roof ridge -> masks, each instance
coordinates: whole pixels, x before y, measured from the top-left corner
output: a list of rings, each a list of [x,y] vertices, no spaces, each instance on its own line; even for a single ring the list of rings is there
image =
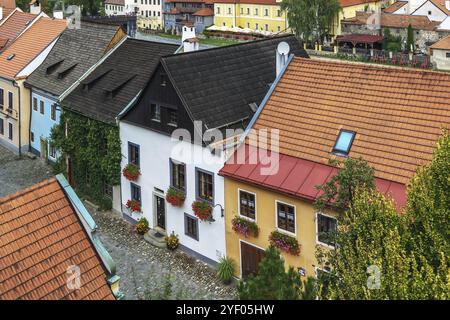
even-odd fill
[[[10,201],[19,197],[27,193],[29,193],[35,190],[51,184],[57,181],[55,177],[51,177],[51,178],[46,179],[30,187],[21,190],[15,193],[0,198],[0,205]],[[4,212],[0,212],[1,215]]]

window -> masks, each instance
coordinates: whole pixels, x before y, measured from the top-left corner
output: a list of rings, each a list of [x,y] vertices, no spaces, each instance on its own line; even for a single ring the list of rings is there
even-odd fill
[[[54,103],[51,107],[51,119],[54,121],[56,121],[56,106]]]
[[[265,24],[265,31],[268,31],[269,29],[269,28],[268,24]]]
[[[40,101],[40,112],[43,116],[44,112],[44,101]]]
[[[258,10],[259,9],[255,8],[255,13],[256,17],[258,14]]]
[[[240,13],[242,16],[244,11],[243,8],[240,8]]]
[[[277,17],[281,17],[281,10],[277,10]]]
[[[4,102],[4,90],[0,88],[0,108],[3,108]]]
[[[13,94],[12,92],[8,92],[8,109],[13,109]]]
[[[50,157],[54,159],[56,158],[56,149],[51,143],[50,145],[50,149],[49,147],[50,151]]]
[[[103,194],[109,198],[112,199],[113,197],[113,190],[112,185],[109,184],[105,182],[103,184]]]
[[[269,14],[269,13],[268,9],[265,9],[265,16],[268,16]]]
[[[217,14],[220,14],[220,7],[217,7]]]
[[[150,106],[151,118],[152,120],[160,122],[161,120],[161,109],[160,105],[155,104],[151,104]]]
[[[250,8],[247,8],[247,15],[250,15]]]
[[[446,58],[450,58],[450,52],[446,52]],[[0,105],[1,103],[1,95],[0,97]]]
[[[248,218],[255,220],[256,205],[255,200],[255,194],[251,193],[241,190],[239,190],[239,214]]]
[[[430,11],[428,11],[428,15],[432,15],[432,12]]]
[[[8,138],[11,140],[13,140],[13,125],[12,123],[8,123],[8,127],[9,131]]]
[[[168,116],[169,120],[168,122],[170,125],[177,126],[177,111],[175,110],[168,110]]]
[[[335,218],[318,213],[316,221],[317,225],[317,241],[323,244],[334,247],[335,246],[334,237],[337,227],[337,221]]]
[[[34,142],[34,132],[30,131],[30,138],[31,142]]]
[[[257,22],[255,25],[255,30],[259,30],[259,25]]]
[[[247,22],[247,28],[250,28],[250,24],[251,23]]]
[[[213,182],[213,174],[196,168],[197,198],[201,199],[206,201],[213,202],[213,193],[214,189]]]
[[[3,135],[4,135],[4,120],[2,119],[0,119],[0,134]]]
[[[186,235],[198,241],[199,237],[198,232],[198,219],[185,213],[184,215],[185,219],[185,235]]]
[[[185,185],[186,187],[185,180],[185,164],[180,162],[175,161],[171,159],[170,158],[171,182],[171,186],[183,191],[185,191]]]
[[[133,183],[130,183],[131,196],[131,200],[136,200],[141,206],[141,190],[140,186],[137,185]]]
[[[232,14],[232,10],[230,6],[228,9],[228,14],[231,15]]]
[[[277,203],[277,227],[280,229],[293,233],[295,233],[295,208],[292,206],[284,203],[278,202]]]
[[[160,77],[160,86],[161,86],[165,87],[166,85],[166,78],[164,74],[161,74]]]
[[[38,110],[38,101],[36,97],[34,97],[33,100],[33,110],[36,111]]]
[[[140,166],[140,149],[139,145],[133,144],[135,143],[128,142],[128,162],[135,165]]]
[[[346,130],[340,130],[340,131],[335,144],[333,148],[332,152],[341,155],[348,155],[349,152],[353,142],[355,136],[355,132]]]
[[[281,27],[279,25],[277,28],[278,33],[279,32],[281,31]]]

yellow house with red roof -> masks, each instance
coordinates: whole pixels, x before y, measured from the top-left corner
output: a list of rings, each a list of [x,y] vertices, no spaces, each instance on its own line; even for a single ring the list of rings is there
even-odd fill
[[[314,276],[324,268],[318,265],[315,256],[316,246],[333,250],[334,244],[330,234],[336,230],[337,224],[336,213],[331,211],[319,212],[315,209],[314,202],[320,194],[316,186],[325,184],[340,170],[330,164],[330,160],[343,160],[348,157],[365,159],[374,170],[376,189],[391,198],[399,212],[405,207],[407,185],[418,167],[430,161],[442,128],[450,128],[450,106],[447,99],[450,94],[450,74],[419,70],[378,66],[356,63],[299,58],[294,57],[279,80],[273,86],[256,112],[247,129],[246,144],[242,145],[227,162],[219,174],[224,177],[225,201],[226,252],[237,264],[236,277],[244,277],[258,271],[258,265],[267,247],[272,243],[281,250],[286,266],[292,266],[303,276]],[[258,132],[278,135],[278,144],[272,141],[271,145],[279,145],[268,153],[266,147],[256,145],[261,140]],[[411,86],[423,89],[411,91]]]

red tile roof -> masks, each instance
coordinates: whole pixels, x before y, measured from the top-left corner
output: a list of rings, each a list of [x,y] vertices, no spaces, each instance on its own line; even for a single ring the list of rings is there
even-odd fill
[[[431,46],[429,47],[432,49],[437,49],[450,50],[450,36],[448,36],[438,41]]]
[[[407,5],[408,1],[396,1],[396,2],[389,6],[383,9],[383,12],[388,13],[393,13],[395,12],[404,6]]]
[[[34,59],[63,32],[67,25],[67,21],[63,20],[40,17],[35,23],[24,32],[10,45],[0,54],[0,76],[3,77],[12,79],[26,66]],[[9,60],[6,59],[14,54],[13,59]]]
[[[115,299],[106,279],[107,273],[96,251],[77,214],[72,207],[70,201],[57,180],[53,178],[40,183],[17,193],[4,198],[0,198],[0,300],[30,299],[34,300],[43,299]],[[73,265],[80,266],[81,276],[81,287],[77,290],[70,290],[67,285],[67,268]]]
[[[8,40],[8,44],[11,44],[29,25],[38,15],[23,12],[19,10],[15,10],[9,17],[0,24],[0,38]]]
[[[381,0],[339,0],[340,7],[348,7],[358,5],[371,3],[375,2],[379,2]]]
[[[214,16],[214,13],[212,9],[208,8],[203,8],[199,10],[192,14],[195,16]]]
[[[264,157],[259,155],[257,149],[248,145],[244,145],[232,157],[219,172],[220,175],[250,184],[254,185],[310,201],[314,201],[322,192],[317,190],[316,185],[322,185],[328,181],[337,173],[337,169],[328,165],[323,164],[287,155],[274,153],[270,154],[273,157],[279,156],[279,166],[268,174],[261,174],[261,169],[268,167]],[[406,185],[377,178],[376,183],[377,190],[393,199],[399,211],[406,203]],[[238,162],[240,152],[245,152],[245,161]]]
[[[374,43],[379,42],[384,40],[384,36],[377,35],[363,34],[351,34],[347,35],[339,36],[336,39],[337,42],[345,42],[364,43]]]
[[[240,4],[251,4],[270,5],[281,5],[281,3],[276,1],[277,0],[212,0],[212,2],[217,3],[230,3],[235,4],[233,3]]]
[[[14,9],[16,8],[16,4],[15,0],[0,0],[0,7],[3,7],[9,9]]]
[[[261,112],[253,128],[257,129],[280,129],[280,153],[291,156],[323,164],[329,164],[329,160],[338,157],[331,153],[340,129],[352,130],[356,133],[349,155],[354,158],[363,157],[375,170],[375,177],[403,184],[407,184],[416,171],[417,167],[430,161],[442,128],[450,128],[450,73],[380,66],[356,63],[298,58],[294,58]]]

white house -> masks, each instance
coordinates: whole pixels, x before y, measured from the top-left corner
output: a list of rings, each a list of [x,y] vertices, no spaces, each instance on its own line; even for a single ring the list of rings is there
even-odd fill
[[[184,53],[163,57],[146,87],[119,116],[123,175],[121,179],[121,194],[124,218],[136,220],[144,217],[149,221],[150,231],[145,237],[150,243],[165,246],[163,236],[172,233],[178,235],[182,249],[213,265],[226,254],[224,208],[224,181],[218,173],[227,158],[223,148],[232,145],[222,134],[231,129],[239,130],[234,134],[240,135],[276,78],[276,48],[280,42],[288,42],[293,54],[308,57],[294,36],[267,39],[225,47]],[[212,209],[211,215],[201,215],[193,208],[196,203]],[[141,175],[130,177],[128,169],[138,167]],[[185,200],[173,204],[173,194]],[[134,212],[130,207],[131,203],[138,204]],[[216,145],[219,149],[211,149],[210,145]],[[211,138],[211,131],[218,135]]]

